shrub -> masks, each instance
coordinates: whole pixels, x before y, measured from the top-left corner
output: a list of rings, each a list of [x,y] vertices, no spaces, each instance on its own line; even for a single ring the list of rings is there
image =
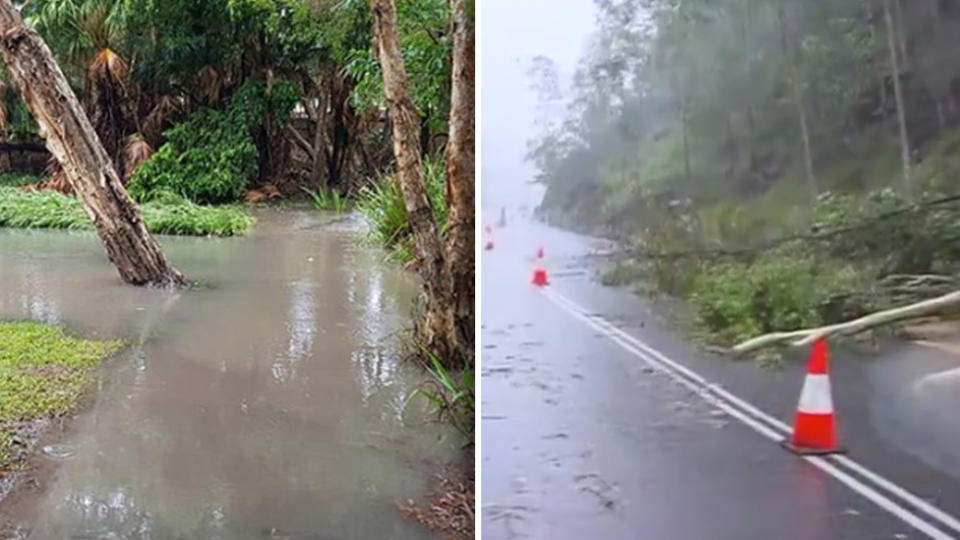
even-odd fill
[[[694,282],[692,299],[701,323],[709,330],[725,341],[736,341],[770,331],[795,329],[818,324],[820,320],[815,292],[816,277],[812,261],[806,258],[777,257],[752,264],[732,263],[717,265],[706,270]]]
[[[128,187],[130,194],[137,200],[143,202],[153,199],[162,191],[171,191],[197,203],[213,203],[237,200],[243,193],[250,180],[256,176],[258,165],[258,151],[250,131],[268,114],[278,118],[287,118],[298,97],[294,85],[284,81],[275,81],[269,88],[263,81],[248,81],[234,94],[225,110],[203,109],[165,133],[167,141],[154,155],[137,169]]]
[[[360,191],[355,208],[370,222],[370,237],[374,242],[391,250],[402,263],[412,259],[412,231],[398,180],[392,175],[382,175],[373,186],[367,186]],[[424,159],[424,177],[428,194],[432,208],[441,232],[445,232],[447,208],[445,197],[445,168],[442,160],[435,158]]]
[[[725,263],[706,267],[694,282],[691,298],[702,327],[726,343],[735,342],[768,332],[790,330],[837,322],[869,311],[873,297],[868,286],[870,267],[837,264],[818,265],[813,258],[791,251],[772,253],[752,263]]]

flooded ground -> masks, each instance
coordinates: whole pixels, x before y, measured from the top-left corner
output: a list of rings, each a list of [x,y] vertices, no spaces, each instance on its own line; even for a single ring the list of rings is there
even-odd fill
[[[162,238],[167,254],[189,278],[203,282],[202,289],[172,293],[122,285],[92,234],[0,229],[0,319],[33,319],[64,324],[73,334],[124,339],[131,345],[103,367],[100,388],[91,406],[75,421],[69,437],[47,459],[59,462],[31,517],[19,524],[35,538],[203,538],[216,539],[283,538],[287,539],[428,538],[424,528],[401,520],[395,504],[423,492],[438,464],[455,457],[457,441],[427,420],[418,400],[405,410],[405,401],[423,374],[398,360],[399,330],[406,324],[415,285],[409,275],[381,260],[382,252],[358,244],[359,223],[312,211],[262,209],[255,232],[250,237],[229,239]]]

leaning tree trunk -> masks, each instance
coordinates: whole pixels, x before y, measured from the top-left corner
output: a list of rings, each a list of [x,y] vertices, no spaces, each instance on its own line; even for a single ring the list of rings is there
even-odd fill
[[[138,285],[179,285],[185,281],[180,273],[169,264],[159,245],[146,229],[138,208],[123,187],[113,165],[75,95],[49,49],[37,33],[24,26],[18,12],[9,0],[0,0],[0,50],[12,78],[36,120],[49,149],[61,164],[71,185],[85,206],[110,260],[115,265],[124,281]]]
[[[446,148],[446,198],[448,203],[447,270],[451,280],[451,290],[454,301],[453,309],[453,344],[457,350],[467,355],[465,359],[472,364],[474,351],[475,275],[474,243],[475,225],[475,124],[475,56],[475,33],[471,0],[453,0],[453,51],[451,105],[449,123],[449,137]]]
[[[424,305],[421,317],[415,322],[418,341],[443,363],[454,363],[458,354],[452,339],[453,321],[451,307],[454,301],[450,293],[449,281],[445,275],[445,258],[440,236],[424,183],[419,142],[419,120],[412,101],[407,77],[397,38],[397,17],[393,0],[370,0],[374,34],[383,75],[384,93],[392,126],[392,135],[398,180],[413,233],[419,260],[418,271],[422,280]]]

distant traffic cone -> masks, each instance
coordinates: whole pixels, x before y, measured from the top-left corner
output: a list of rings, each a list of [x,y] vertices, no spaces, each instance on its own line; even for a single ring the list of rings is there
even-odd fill
[[[784,447],[798,454],[824,454],[841,453],[846,451],[837,445],[836,429],[829,377],[828,352],[826,338],[821,338],[813,343],[808,363],[806,378],[801,393],[796,414],[793,435],[782,443]]]
[[[532,282],[534,285],[541,286],[545,286],[549,284],[548,274],[543,262],[544,248],[541,246],[538,250],[536,263],[533,271]]]

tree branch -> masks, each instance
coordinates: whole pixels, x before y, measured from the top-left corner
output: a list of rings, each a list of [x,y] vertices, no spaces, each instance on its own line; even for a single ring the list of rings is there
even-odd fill
[[[768,346],[785,342],[797,347],[808,345],[821,337],[833,335],[853,335],[874,328],[897,322],[929,316],[953,307],[960,307],[960,291],[954,291],[945,295],[900,307],[881,311],[846,322],[814,328],[765,334],[737,344],[731,349],[735,352],[742,354]]]

